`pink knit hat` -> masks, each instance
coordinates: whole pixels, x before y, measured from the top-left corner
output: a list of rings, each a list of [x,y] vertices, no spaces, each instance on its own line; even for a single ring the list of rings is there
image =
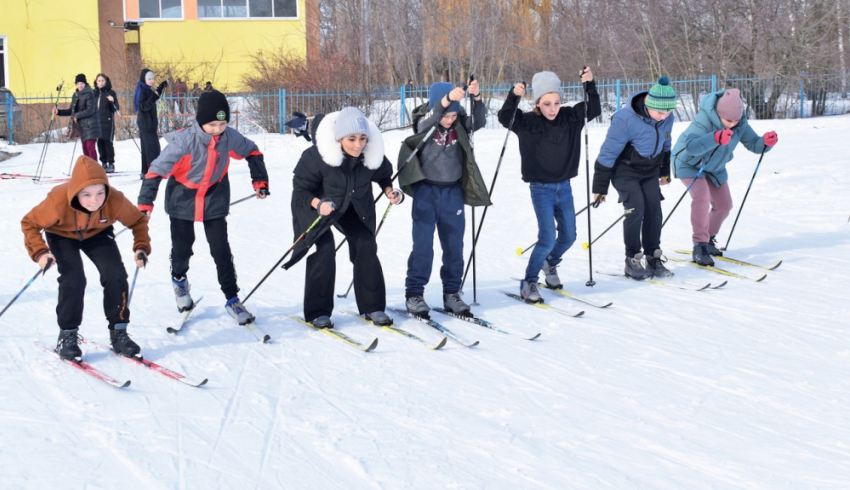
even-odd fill
[[[731,121],[737,121],[741,119],[743,112],[743,102],[740,96],[740,90],[729,87],[718,101],[716,107],[716,111],[719,117]]]

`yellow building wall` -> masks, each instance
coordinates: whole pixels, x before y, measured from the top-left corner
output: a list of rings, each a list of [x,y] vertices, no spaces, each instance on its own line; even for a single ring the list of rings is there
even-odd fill
[[[197,0],[183,0],[184,20],[160,20],[144,19],[145,23],[140,29],[141,55],[147,62],[177,64],[184,71],[192,72],[194,67],[204,64],[207,69],[195,69],[195,73],[208,72],[211,66],[214,70],[214,76],[205,78],[185,80],[191,88],[193,82],[198,82],[202,88],[207,79],[211,81],[216,89],[232,91],[246,89],[240,78],[252,68],[251,55],[261,50],[276,52],[282,47],[294,55],[305,58],[307,51],[305,9],[305,0],[298,0],[298,20],[264,20],[259,19],[239,20],[197,20]],[[127,18],[138,18],[138,2],[127,0],[125,6]]]
[[[91,85],[100,69],[98,21],[98,4],[96,0],[52,1],[0,0],[0,35],[6,35],[6,56],[8,60],[8,88],[18,97],[54,92],[61,79],[66,80],[62,95],[71,95],[74,90],[74,79],[78,73],[85,73]]]

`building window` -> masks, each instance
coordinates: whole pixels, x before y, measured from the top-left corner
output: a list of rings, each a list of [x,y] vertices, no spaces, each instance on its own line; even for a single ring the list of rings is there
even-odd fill
[[[139,0],[139,9],[140,17],[146,19],[167,18],[175,18],[179,19],[183,17],[182,4],[182,0]]]
[[[235,18],[297,18],[297,0],[198,0],[198,19]]]

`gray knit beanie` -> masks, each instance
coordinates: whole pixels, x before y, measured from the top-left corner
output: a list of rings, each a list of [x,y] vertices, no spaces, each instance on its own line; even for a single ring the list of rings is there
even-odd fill
[[[562,100],[564,96],[561,86],[561,81],[555,73],[547,71],[539,72],[533,76],[531,86],[535,99],[538,100],[544,95],[548,93],[558,93]]]
[[[354,134],[365,134],[368,138],[369,133],[367,121],[365,117],[361,111],[354,107],[346,107],[339,112],[335,123],[334,136],[337,142],[348,136]]]

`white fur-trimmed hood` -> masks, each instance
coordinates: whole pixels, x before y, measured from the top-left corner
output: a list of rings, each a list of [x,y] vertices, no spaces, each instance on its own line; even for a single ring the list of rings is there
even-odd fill
[[[335,125],[339,112],[334,112],[324,116],[316,130],[315,136],[317,149],[325,163],[332,167],[338,167],[343,163],[344,155],[340,142],[335,140],[334,133]],[[363,162],[365,167],[371,170],[377,170],[382,164],[385,157],[383,140],[381,132],[373,122],[367,119],[369,133],[367,136],[368,140],[363,152]]]

